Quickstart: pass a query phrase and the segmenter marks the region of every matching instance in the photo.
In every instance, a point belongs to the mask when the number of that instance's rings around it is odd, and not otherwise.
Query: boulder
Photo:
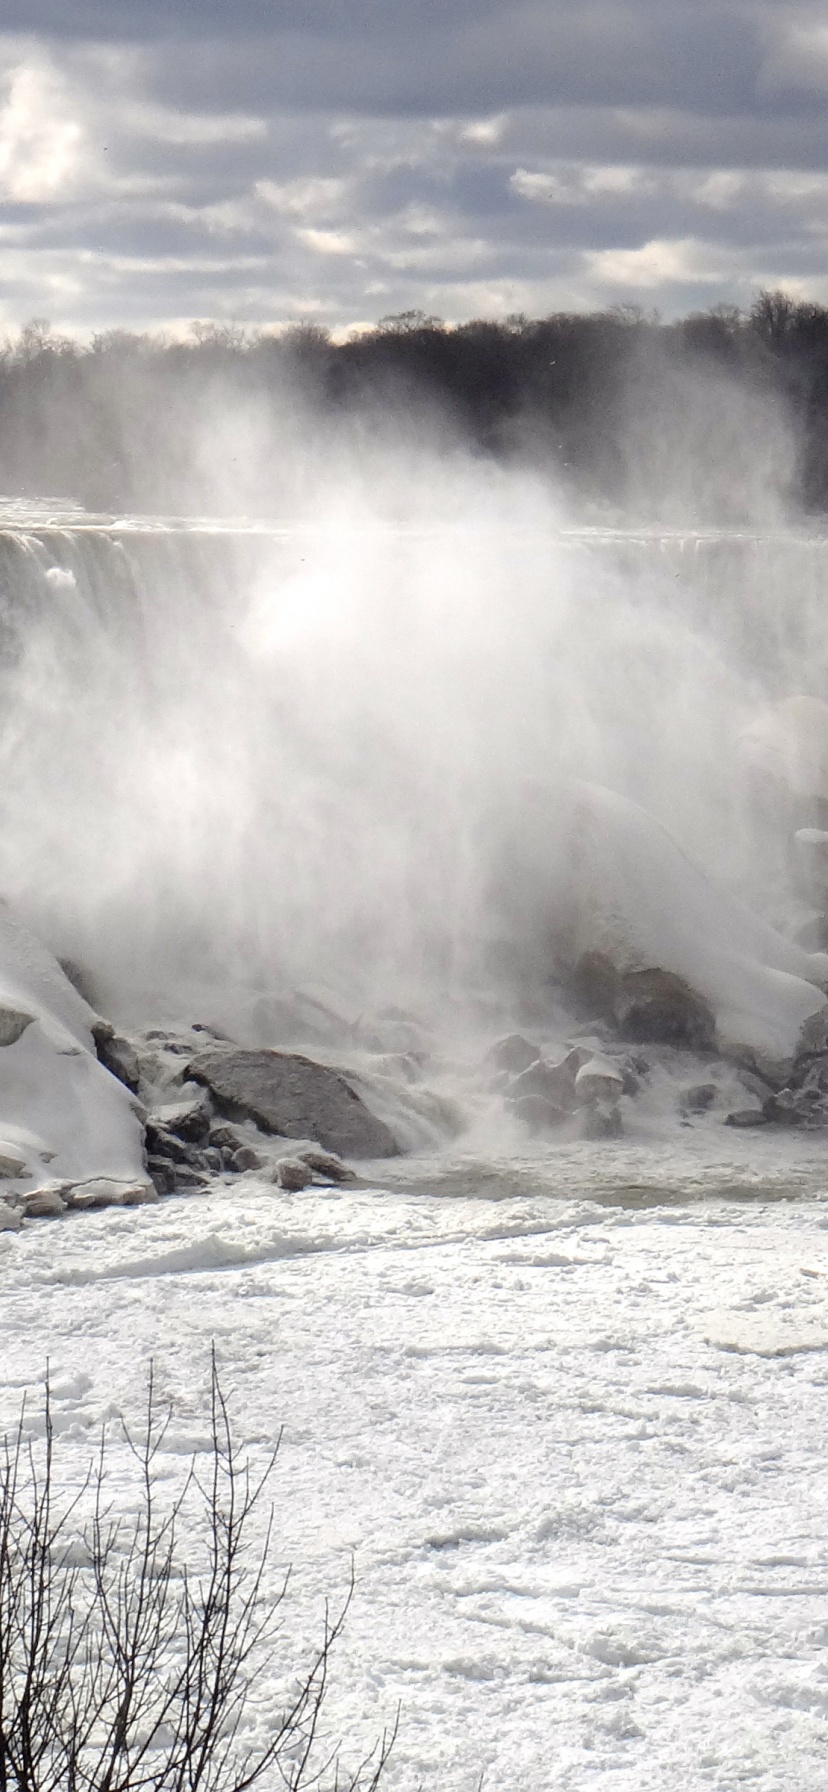
[[[288,1137],[317,1139],[324,1149],[354,1158],[384,1158],[399,1154],[399,1146],[389,1128],[375,1116],[345,1077],[334,1069],[297,1054],[216,1046],[190,1060],[188,1075],[208,1088],[218,1109],[223,1115],[252,1119],[263,1131]]]
[[[137,1093],[140,1085],[140,1063],[135,1049],[127,1039],[117,1033],[108,1022],[97,1020],[91,1026],[98,1060],[112,1075],[133,1093]]]
[[[687,1085],[680,1091],[680,1108],[683,1113],[700,1113],[708,1111],[715,1102],[718,1091],[716,1083],[709,1082]]]
[[[198,1087],[188,1090],[186,1084],[181,1090],[179,1098],[172,1102],[165,1103],[152,1111],[149,1118],[150,1123],[174,1135],[183,1142],[198,1144],[204,1142],[209,1134],[212,1115],[209,1098],[203,1088]]]
[[[68,1186],[64,1196],[67,1207],[72,1210],[96,1210],[111,1207],[130,1207],[146,1204],[156,1199],[156,1190],[151,1180],[139,1182],[129,1182],[107,1177],[92,1177]]]
[[[570,1117],[569,1112],[558,1107],[540,1095],[530,1093],[510,1101],[509,1105],[516,1118],[529,1128],[533,1133],[546,1134],[567,1121]]]
[[[767,1125],[769,1117],[763,1109],[746,1109],[733,1111],[725,1117],[724,1124],[737,1129],[751,1129]]]
[[[45,1185],[22,1197],[22,1210],[25,1218],[58,1217],[67,1212],[67,1201],[65,1197],[65,1185]]]
[[[517,1075],[538,1061],[540,1054],[539,1048],[532,1044],[521,1035],[513,1033],[495,1042],[486,1054],[488,1063],[496,1070]]]
[[[168,1159],[150,1154],[147,1159],[147,1171],[157,1195],[162,1197],[173,1194],[175,1189],[175,1167]]]
[[[313,1183],[313,1173],[306,1161],[299,1157],[282,1159],[274,1169],[274,1180],[278,1186],[287,1192],[299,1192]]]
[[[617,970],[607,958],[597,953],[584,954],[576,968],[575,979],[577,992],[599,1006],[624,1039],[637,1042],[665,1043],[696,1050],[712,1049],[716,1036],[716,1022],[712,1007],[676,973],[656,967],[634,970]]]
[[[585,1048],[576,1047],[568,1052],[564,1058],[554,1062],[539,1058],[513,1079],[509,1086],[508,1097],[510,1101],[517,1101],[528,1095],[539,1096],[561,1110],[565,1114],[572,1111],[575,1104],[575,1091],[577,1075],[582,1066],[592,1055]]]
[[[594,1055],[581,1065],[575,1078],[575,1092],[577,1100],[582,1104],[597,1101],[607,1101],[614,1103],[624,1091],[624,1075],[614,1062],[605,1056]]]
[[[320,1180],[336,1184],[348,1184],[357,1182],[356,1174],[335,1154],[314,1147],[298,1153],[299,1157]]]
[[[245,1141],[242,1134],[234,1127],[225,1121],[212,1124],[209,1133],[209,1146],[220,1151],[233,1153],[244,1145]]]
[[[232,1171],[238,1174],[254,1171],[263,1167],[264,1161],[258,1152],[251,1146],[243,1143],[232,1155],[231,1162]]]
[[[194,1148],[163,1127],[156,1124],[154,1120],[150,1120],[147,1124],[145,1136],[147,1150],[150,1157],[163,1159],[172,1164],[191,1164],[194,1157],[198,1155]]]
[[[801,1059],[795,1067],[789,1085],[769,1096],[764,1105],[765,1116],[777,1124],[816,1129],[828,1128],[828,1057]]]

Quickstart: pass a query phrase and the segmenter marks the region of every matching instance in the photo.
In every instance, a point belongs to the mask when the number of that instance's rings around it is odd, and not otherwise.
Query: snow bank
[[[94,1013],[69,982],[54,957],[6,909],[0,908],[0,1180],[9,1179],[23,1193],[57,1180],[74,1183],[102,1177],[126,1184],[147,1183],[143,1162],[143,1129],[132,1096],[97,1060],[91,1028]]]
[[[567,795],[564,825],[559,843],[558,896],[566,952],[573,964],[588,954],[601,954],[621,973],[659,968],[681,977],[714,1011],[718,1046],[726,1053],[742,1048],[773,1061],[794,1056],[804,1022],[825,1007],[824,986],[828,985],[828,954],[807,952],[783,937],[714,882],[687,857],[664,827],[635,803],[602,787],[581,783]]]

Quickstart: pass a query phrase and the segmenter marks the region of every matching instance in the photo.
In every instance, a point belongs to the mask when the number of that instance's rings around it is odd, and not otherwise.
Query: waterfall
[[[299,529],[14,514],[0,529],[0,890],[58,952],[89,964],[110,1007],[138,1019],[196,1000],[215,1013],[230,987],[254,997],[302,982],[361,1002],[480,984],[480,941],[489,940],[492,875],[528,789],[577,775],[609,787],[649,809],[707,869],[762,907],[769,878],[784,878],[783,852],[746,804],[738,732],[760,705],[797,693],[828,694],[828,541],[818,536],[566,529],[555,515],[482,514],[478,505],[451,525],[431,527],[427,519],[323,516]]]

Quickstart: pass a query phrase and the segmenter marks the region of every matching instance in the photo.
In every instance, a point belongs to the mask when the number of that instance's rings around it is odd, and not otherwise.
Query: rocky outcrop
[[[92,1021],[91,1029],[95,1044],[98,1061],[119,1081],[132,1092],[137,1094],[140,1084],[140,1067],[138,1055],[131,1042],[118,1033],[108,1021],[97,1017]]]
[[[648,1042],[675,1045],[698,1051],[713,1048],[716,1036],[716,1020],[711,1005],[676,973],[655,967],[632,970],[619,970],[601,953],[584,954],[575,969],[574,982],[577,995],[613,1025],[620,1037],[631,1042]]]
[[[323,1148],[346,1157],[361,1159],[386,1158],[399,1154],[399,1145],[388,1127],[374,1115],[347,1079],[334,1069],[297,1054],[216,1046],[193,1057],[188,1066],[188,1076],[208,1088],[219,1114],[251,1120],[266,1133],[316,1140]]]

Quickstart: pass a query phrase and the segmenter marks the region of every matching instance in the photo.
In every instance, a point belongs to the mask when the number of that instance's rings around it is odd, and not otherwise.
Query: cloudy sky
[[[109,327],[180,326],[195,318],[265,324],[306,319],[342,328],[415,306],[448,319],[635,303],[670,315],[721,303],[747,303],[760,285],[828,301],[828,7],[789,0],[0,0],[0,331],[38,315],[79,334]]]

